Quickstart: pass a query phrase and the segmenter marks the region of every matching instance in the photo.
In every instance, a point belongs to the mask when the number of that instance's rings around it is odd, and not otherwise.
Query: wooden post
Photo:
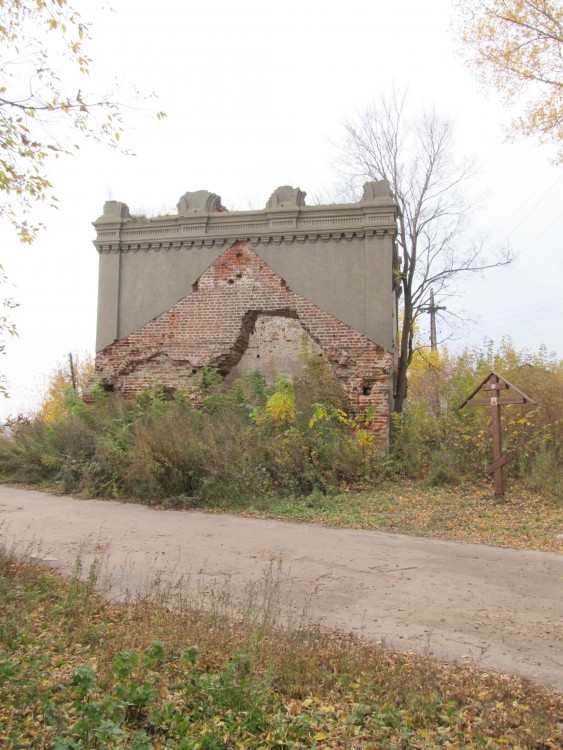
[[[437,351],[437,340],[436,317],[436,312],[440,310],[445,310],[447,307],[435,305],[433,288],[430,291],[430,302],[428,306],[420,310],[424,312],[429,312],[430,316],[430,337],[431,351]]]
[[[436,311],[434,301],[434,293],[432,289],[430,291],[430,329],[431,347],[431,351],[436,351],[437,349],[436,320]]]
[[[69,361],[72,387],[75,392],[77,390],[76,386],[76,382],[74,366],[72,354],[73,353],[69,353]]]
[[[503,468],[508,459],[502,454],[501,409],[501,405],[518,404],[535,404],[533,400],[518,388],[496,373],[492,371],[475,389],[467,399],[460,405],[460,409],[466,406],[491,406],[493,449],[493,461],[488,468],[488,473],[494,475],[494,489],[496,498],[502,498],[504,494],[504,483]],[[480,391],[484,391],[488,398],[474,398]],[[501,396],[501,391],[509,391],[512,393]]]
[[[491,396],[492,438],[493,436],[493,463],[490,467],[494,475],[494,481],[495,497],[499,498],[504,496],[504,483],[502,455],[501,407],[498,402],[497,389],[494,389]],[[499,383],[499,379],[496,374],[491,377],[491,387]]]

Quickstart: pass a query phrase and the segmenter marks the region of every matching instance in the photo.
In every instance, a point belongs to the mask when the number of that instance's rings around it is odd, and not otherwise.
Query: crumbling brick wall
[[[131,215],[127,205],[118,201],[106,201],[102,215],[94,222],[99,260],[98,317],[96,346],[98,383],[129,396],[151,385],[189,391],[196,402],[199,398],[203,368],[215,365],[227,379],[264,358],[260,368],[273,379],[275,369],[295,375],[300,341],[306,339],[310,352],[325,359],[346,394],[349,412],[360,413],[372,405],[376,412],[375,429],[386,440],[389,421],[397,327],[398,256],[395,242],[397,207],[387,181],[367,182],[358,203],[306,206],[304,191],[285,185],[275,189],[263,210],[227,211],[218,195],[205,190],[185,193],[177,203],[177,213],[148,218]]]
[[[244,242],[235,242],[212,263],[193,285],[190,293],[169,309],[127,336],[106,347],[97,354],[96,368],[100,382],[128,396],[156,383],[165,388],[188,390],[196,395],[203,367],[213,364],[225,375],[240,362],[247,348],[252,331],[258,316],[278,316],[296,320],[318,345],[344,391],[351,411],[358,414],[373,405],[377,416],[372,428],[383,436],[387,434],[389,418],[390,392],[393,358],[391,353],[290,289],[282,278]]]
[[[293,379],[303,374],[307,364],[324,355],[321,350],[297,319],[270,315],[259,315],[255,322],[248,346],[241,360],[228,374],[226,382],[231,382],[245,373],[256,371],[261,372],[269,383],[274,383],[280,373],[285,373]]]

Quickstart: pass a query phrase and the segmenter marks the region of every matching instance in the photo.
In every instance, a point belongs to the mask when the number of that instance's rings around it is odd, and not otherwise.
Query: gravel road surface
[[[296,612],[305,607],[309,617],[327,627],[350,631],[399,649],[430,653],[440,659],[460,662],[469,659],[482,667],[517,674],[563,690],[563,556],[559,554],[498,548],[364,530],[334,529],[312,525],[183,511],[157,511],[141,505],[60,497],[33,491],[0,487],[0,539],[11,548],[46,559],[47,564],[69,570],[79,554],[87,566],[96,556],[103,557],[106,574],[115,594],[144,589],[149,581],[158,576],[171,582],[183,576],[203,587],[228,585],[234,597],[241,597],[250,584],[262,580],[266,567],[281,560],[284,596],[291,600]]]

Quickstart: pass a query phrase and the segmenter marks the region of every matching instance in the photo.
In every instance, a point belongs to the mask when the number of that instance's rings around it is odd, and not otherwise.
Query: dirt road
[[[235,596],[241,595],[248,583],[262,577],[270,560],[281,560],[287,579],[284,585],[296,608],[306,605],[309,617],[330,628],[341,628],[400,649],[431,653],[450,662],[468,659],[484,667],[517,674],[563,689],[563,556],[551,553],[503,549],[359,530],[332,529],[310,525],[189,512],[152,510],[144,506],[103,501],[85,501],[0,486],[0,540],[23,551],[32,548],[49,563],[67,570],[80,554],[86,565],[105,549],[107,571],[115,591],[142,589],[157,573],[171,580],[185,574],[198,581],[227,580]]]

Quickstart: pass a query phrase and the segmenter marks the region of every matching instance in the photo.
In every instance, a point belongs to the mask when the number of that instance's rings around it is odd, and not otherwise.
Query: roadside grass
[[[552,499],[540,496],[520,486],[510,488],[504,500],[500,502],[493,497],[490,488],[470,486],[442,487],[430,487],[424,482],[394,480],[360,491],[354,489],[324,493],[316,491],[305,497],[270,497],[247,500],[226,498],[200,505],[204,510],[236,513],[245,516],[263,517],[313,523],[330,526],[382,530],[419,536],[433,537],[498,546],[559,552],[563,551],[563,539],[556,538],[563,533],[563,506]],[[182,497],[167,501],[166,506],[183,507]]]
[[[344,750],[470,748],[554,749],[560,747],[563,695],[514,677],[486,672],[469,665],[453,666],[409,654],[401,654],[354,638],[308,626],[302,617],[286,619],[280,597],[280,570],[272,565],[243,602],[232,602],[227,586],[213,593],[204,610],[186,588],[172,593],[156,586],[152,595],[119,605],[108,603],[94,591],[95,570],[82,583],[76,574],[69,582],[38,564],[18,561],[12,553],[0,550],[0,746],[5,749],[36,748],[59,750],[83,748],[210,750],[337,748]]]
[[[316,490],[306,496],[279,496],[271,493],[261,497],[230,496],[227,487],[224,494],[209,499],[181,496],[173,496],[149,504],[156,509],[198,510],[210,513],[230,513],[246,517],[255,517],[311,523],[339,528],[370,529],[494,546],[557,552],[563,552],[563,505],[551,497],[537,494],[516,483],[511,486],[502,501],[495,499],[489,486],[461,485],[453,487],[429,487],[425,481],[401,480],[395,479],[362,488],[333,489],[325,493]],[[18,483],[11,486],[60,494],[59,488]],[[89,494],[73,493],[80,498]],[[121,499],[125,502],[141,501]]]
[[[490,461],[490,431],[487,410],[457,410],[482,364],[475,351],[471,372],[465,372],[464,360],[457,363],[467,377],[449,379],[448,396],[435,414],[436,383],[433,377],[417,394],[415,377],[411,404],[403,415],[393,415],[393,449],[387,454],[371,432],[372,409],[354,417],[343,412],[344,397],[327,364],[306,356],[304,374],[293,382],[282,375],[270,385],[260,373],[248,373],[228,387],[217,369],[207,368],[201,383],[201,403],[195,405],[187,392],[166,393],[154,385],[128,400],[100,391],[91,394],[88,407],[74,391],[67,392],[63,412],[49,421],[41,417],[14,419],[0,435],[0,481],[30,485],[47,491],[166,507],[227,512],[339,526],[372,529],[494,545],[553,551],[562,551],[563,515],[562,392],[559,365],[548,359],[552,372],[544,366],[521,369],[522,360],[506,347],[502,350],[521,378],[528,372],[539,404],[532,415],[507,407],[503,425],[508,491],[504,502],[495,500],[484,470]]]

